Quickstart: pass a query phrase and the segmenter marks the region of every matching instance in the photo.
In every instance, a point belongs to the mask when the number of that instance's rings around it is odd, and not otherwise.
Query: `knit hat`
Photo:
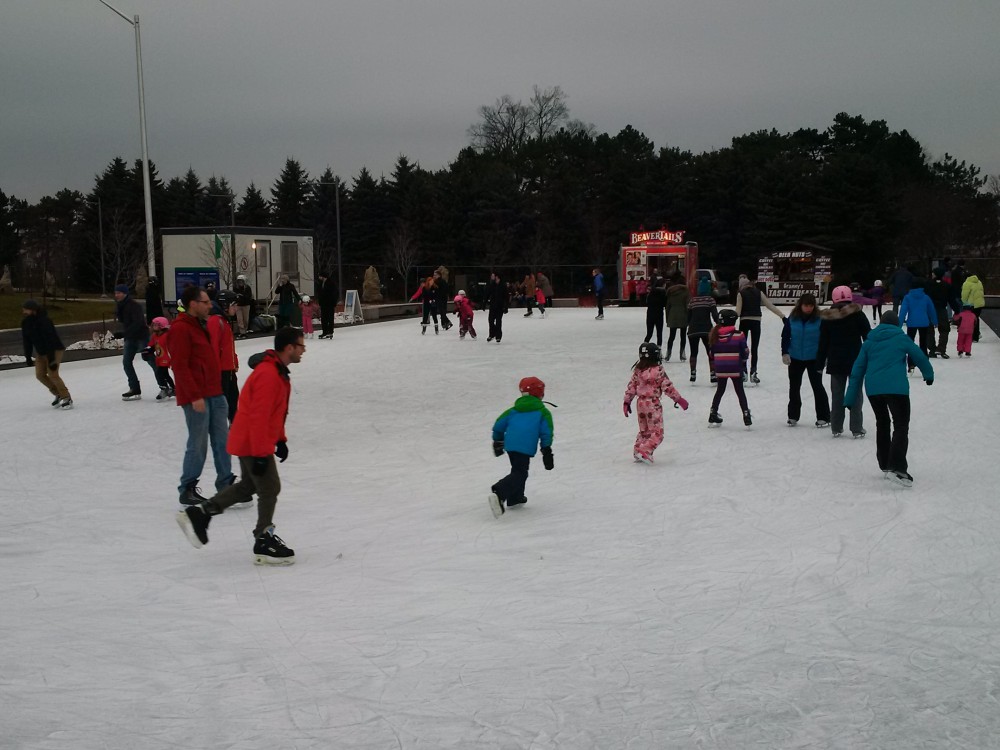
[[[890,310],[883,313],[880,319],[880,323],[885,324],[890,324],[896,326],[900,325],[899,319],[897,313]]]
[[[114,291],[117,293],[122,293],[127,295],[130,293],[129,288],[126,284],[120,284],[116,286]]]
[[[524,377],[519,383],[519,391],[538,398],[544,398],[545,385],[543,381],[536,377]]]
[[[40,305],[36,300],[32,299],[27,299],[22,305],[22,309],[37,311],[40,309]]]

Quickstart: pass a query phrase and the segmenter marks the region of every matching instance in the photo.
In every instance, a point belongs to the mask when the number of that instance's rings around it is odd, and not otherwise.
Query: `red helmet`
[[[525,393],[540,398],[544,398],[545,385],[543,381],[536,377],[525,377],[520,380],[519,385],[519,389],[521,393]]]

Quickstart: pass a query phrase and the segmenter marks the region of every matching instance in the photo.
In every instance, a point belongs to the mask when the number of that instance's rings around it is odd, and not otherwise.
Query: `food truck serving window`
[[[803,257],[776,258],[774,262],[775,271],[778,278],[787,281],[813,281],[814,271],[814,262],[812,257]]]

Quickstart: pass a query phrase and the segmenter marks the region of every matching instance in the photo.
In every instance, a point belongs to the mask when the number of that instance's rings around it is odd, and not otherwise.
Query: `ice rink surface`
[[[987,327],[970,360],[935,360],[936,383],[911,379],[910,470],[916,482],[908,491],[884,480],[875,460],[874,419],[866,404],[866,440],[835,439],[817,428],[807,383],[801,425],[786,427],[787,379],[780,359],[778,318],[765,316],[760,387],[748,390],[755,427],[745,430],[732,392],[722,402],[723,427],[706,429],[712,387],[704,359],[694,386],[677,356],[665,366],[691,410],[665,409],[666,439],[649,467],[631,460],[637,420],[621,416],[622,395],[644,333],[644,309],[610,309],[599,323],[592,309],[559,309],[527,319],[512,310],[501,346],[487,342],[485,313],[475,314],[480,339],[459,341],[457,331],[421,336],[415,320],[337,329],[334,341],[310,340],[301,365],[293,366],[289,443],[276,519],[278,533],[296,551],[297,565],[271,569],[252,565],[253,510],[233,510],[212,520],[209,546],[193,550],[173,521],[185,433],[181,409],[156,401],[151,371],[136,360],[146,397],[138,403],[118,400],[126,385],[118,357],[67,364],[63,374],[77,408],[59,413],[28,368],[0,373],[4,523],[0,524],[0,747],[21,749],[332,748],[630,748],[989,748],[1000,743],[1000,472],[996,383],[1000,346]],[[528,374],[544,379],[555,420],[554,472],[533,461],[525,505],[494,520],[485,501],[490,485],[509,468],[489,450],[491,422],[517,398],[517,381]],[[238,343],[242,360],[264,347],[256,340]],[[210,458],[200,483],[210,493],[214,477]]]

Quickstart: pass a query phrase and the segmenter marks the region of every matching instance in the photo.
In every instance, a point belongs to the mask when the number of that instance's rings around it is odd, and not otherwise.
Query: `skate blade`
[[[505,512],[503,504],[495,493],[490,493],[488,500],[489,506],[494,517],[495,518],[499,519]]]
[[[721,425],[720,423],[709,423],[708,426],[709,429],[716,429],[722,426]]]
[[[264,566],[288,566],[294,564],[295,560],[294,556],[283,558],[275,558],[264,555],[254,555],[254,564]]]
[[[246,509],[253,508],[254,504],[253,500],[245,502],[238,502],[233,504],[229,509]]]
[[[136,401],[141,400],[141,396],[135,396],[131,397],[125,398],[123,396],[122,400],[127,402],[130,401]]]
[[[646,457],[640,457],[639,462],[645,465],[653,465],[653,462],[652,458]]]
[[[902,487],[908,488],[912,487],[912,481],[902,477],[898,476],[892,472],[889,472],[885,477],[892,483]]]
[[[196,534],[194,529],[186,512],[182,510],[176,516],[176,520],[183,533],[194,548],[201,548],[204,546]]]

